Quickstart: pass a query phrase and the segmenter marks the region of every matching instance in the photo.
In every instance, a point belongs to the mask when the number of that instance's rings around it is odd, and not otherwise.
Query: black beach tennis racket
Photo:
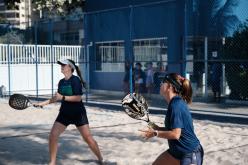
[[[31,103],[29,99],[25,96],[21,94],[14,94],[10,96],[9,101],[9,106],[16,110],[23,110],[27,108],[32,106],[35,107],[40,108],[44,108],[41,106],[37,106]]]
[[[143,96],[139,94],[133,93],[134,94],[129,94],[124,97],[122,101],[122,106],[127,114],[129,116],[134,119],[138,120],[142,120],[147,122],[149,126],[153,128],[154,129],[158,128],[158,127],[155,123],[150,121],[149,117],[149,113],[148,106],[147,102]]]

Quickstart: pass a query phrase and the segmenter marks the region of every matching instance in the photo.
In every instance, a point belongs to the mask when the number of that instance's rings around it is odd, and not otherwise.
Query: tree
[[[227,59],[233,62],[228,62],[226,65],[226,76],[229,87],[231,91],[230,98],[235,99],[248,100],[248,90],[247,86],[248,78],[248,19],[245,23],[240,26],[238,30],[235,31],[233,36],[231,37],[227,37],[223,49],[223,53],[224,57],[223,58]]]
[[[22,42],[24,39],[24,38],[23,34],[21,34],[16,31],[10,31],[5,34],[1,36],[0,37],[0,43],[7,44],[11,43],[12,44],[22,44]]]
[[[233,11],[237,6],[239,4],[239,0],[190,0],[193,5],[189,7],[192,7],[193,12],[189,22],[193,22],[188,26],[192,26],[192,36],[204,36],[208,37],[209,41],[208,50],[209,52],[214,51],[218,51],[219,55],[222,45],[222,38],[231,34],[236,28],[240,23],[238,18]],[[198,84],[202,84],[202,74],[204,71],[204,45],[196,39],[192,43],[194,59],[200,61],[194,63],[194,77],[196,81],[199,80]]]
[[[16,8],[17,10],[18,6],[15,4],[20,3],[20,0],[4,0],[4,2],[7,7],[7,9],[12,9]]]
[[[197,30],[199,34],[197,35],[205,36],[222,37],[230,35],[230,32],[236,28],[240,23],[240,22],[237,16],[233,14],[233,9],[239,4],[239,0],[224,0],[226,1],[220,0],[198,0],[197,9],[196,14],[195,12],[196,17],[193,18],[198,19],[193,22],[196,22]]]
[[[64,16],[71,13],[75,10],[79,8],[83,9],[85,4],[85,0],[32,0],[32,3],[34,7],[34,10],[38,11],[48,11],[51,15],[55,14]],[[16,4],[20,3],[20,0],[4,0],[4,1],[8,8],[17,8],[17,6]]]

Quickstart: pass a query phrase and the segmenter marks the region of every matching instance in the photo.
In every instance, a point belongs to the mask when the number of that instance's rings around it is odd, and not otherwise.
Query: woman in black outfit
[[[56,62],[61,65],[61,71],[65,77],[59,81],[57,94],[52,98],[43,102],[42,102],[37,105],[43,106],[57,101],[61,101],[61,105],[59,113],[55,121],[50,133],[49,139],[49,143],[50,161],[49,165],[55,165],[56,163],[57,148],[59,136],[63,133],[68,125],[73,124],[75,125],[83,138],[89,146],[98,159],[100,164],[102,164],[103,159],[99,148],[97,142],[93,138],[90,131],[86,110],[82,101],[81,94],[82,96],[82,86],[85,87],[85,83],[82,78],[81,73],[78,67],[73,60],[66,59],[68,60],[63,60]],[[73,75],[74,70],[76,70],[78,76]]]

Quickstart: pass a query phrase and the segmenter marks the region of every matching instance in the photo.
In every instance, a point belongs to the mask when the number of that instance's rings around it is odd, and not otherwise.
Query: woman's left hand
[[[155,130],[149,127],[147,128],[149,129],[143,130],[138,130],[141,132],[141,136],[145,138],[146,140],[155,136],[154,135]]]

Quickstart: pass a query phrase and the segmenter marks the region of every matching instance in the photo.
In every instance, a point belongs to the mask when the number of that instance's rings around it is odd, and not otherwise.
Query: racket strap
[[[153,122],[150,122],[149,120],[148,125],[148,126],[155,130],[158,130],[159,128],[160,127]]]

